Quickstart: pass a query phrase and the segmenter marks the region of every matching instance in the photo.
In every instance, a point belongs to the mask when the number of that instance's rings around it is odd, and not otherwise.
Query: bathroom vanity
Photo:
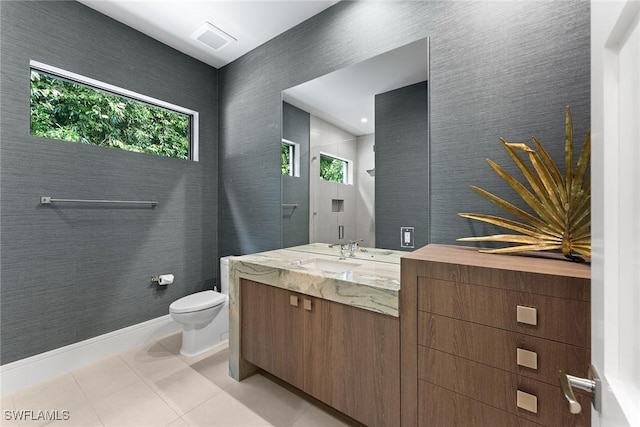
[[[429,245],[403,257],[401,304],[402,426],[449,426],[492,425],[527,426],[590,426],[590,396],[576,390],[576,398],[583,408],[579,414],[571,414],[559,385],[558,372],[561,368],[578,377],[587,377],[590,358],[590,266],[583,264],[571,263],[552,254],[508,255],[483,254],[472,248],[437,245]]]
[[[230,374],[239,381],[261,368],[367,426],[400,426],[400,326],[399,322],[400,258],[405,252],[376,249],[358,249],[351,258],[339,259],[340,248],[331,248],[326,244],[317,243],[233,258],[230,265]]]

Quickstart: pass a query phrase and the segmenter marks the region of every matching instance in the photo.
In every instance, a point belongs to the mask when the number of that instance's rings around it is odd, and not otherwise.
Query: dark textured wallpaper
[[[309,243],[309,162],[310,126],[310,114],[283,101],[282,119],[283,125],[283,138],[298,144],[300,165],[299,176],[282,176],[282,203],[288,205],[296,205],[296,207],[282,206],[282,247],[288,247],[295,246]]]
[[[1,1],[0,5],[1,21],[1,105],[0,140],[1,242],[0,267],[1,364],[7,363],[167,314],[171,301],[214,284],[217,270],[217,71],[76,2]],[[35,60],[200,112],[200,162],[194,162],[30,136],[29,127],[29,60]],[[157,208],[124,208],[89,205],[39,205],[40,195],[61,198],[138,200],[156,199]],[[176,281],[162,290],[150,284],[150,275],[173,272]]]
[[[0,130],[0,268],[1,364],[6,363],[166,314],[170,303],[178,297],[211,286],[216,279],[218,255],[242,254],[282,247],[283,239],[280,160],[281,118],[281,91],[426,36],[430,37],[429,122],[429,150],[412,153],[428,170],[423,193],[393,200],[393,205],[381,205],[392,224],[403,221],[401,205],[429,207],[426,224],[402,224],[428,228],[428,242],[454,243],[456,238],[491,231],[456,216],[459,211],[497,212],[493,206],[468,189],[472,183],[510,198],[513,194],[484,161],[488,157],[513,170],[499,143],[499,137],[524,142],[535,134],[558,161],[562,159],[565,105],[573,107],[576,139],[581,142],[589,125],[590,105],[589,2],[552,0],[531,2],[342,1],[217,71],[74,1],[0,2],[1,107]],[[29,136],[29,59],[43,62],[200,112],[200,162],[190,162]],[[38,204],[40,195],[74,198],[157,199],[157,209],[45,207]],[[161,291],[149,284],[151,274],[174,272],[177,282]]]
[[[531,135],[538,136],[556,159],[562,159],[565,105],[572,105],[576,135],[581,142],[589,125],[590,107],[590,75],[589,2],[577,1],[501,2],[400,1],[388,2],[341,2],[249,53],[220,70],[220,184],[219,250],[221,254],[241,254],[280,247],[282,241],[280,158],[280,92],[288,88],[424,37],[430,37],[430,152],[422,160],[429,168],[428,192],[422,196],[429,199],[429,242],[454,243],[456,238],[487,231],[455,214],[464,211],[496,212],[493,206],[469,189],[471,183],[509,197],[509,190],[485,162],[486,157],[510,167],[498,137],[519,141],[528,140]],[[401,202],[387,209],[402,213]],[[407,193],[408,200],[418,196]]]
[[[473,184],[512,200],[518,197],[486,163],[488,157],[520,177],[499,141],[500,137],[513,141],[531,142],[531,136],[538,137],[559,165],[564,165],[564,111],[569,104],[573,111],[575,142],[580,149],[590,124],[590,27],[589,2],[511,2],[449,3],[438,28],[456,28],[447,38],[440,35],[446,31],[437,31],[431,42],[431,160],[431,241],[438,243],[455,243],[455,238],[492,233],[499,230],[455,216],[459,212],[502,213],[468,187]]]
[[[401,227],[414,227],[414,247],[418,248],[427,244],[429,237],[429,178],[428,111],[427,82],[422,82],[375,96],[375,153],[376,157],[375,192],[376,245],[383,248],[398,250],[410,250],[401,248]]]

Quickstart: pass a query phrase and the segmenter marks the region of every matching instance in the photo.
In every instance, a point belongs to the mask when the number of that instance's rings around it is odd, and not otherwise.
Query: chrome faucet
[[[358,248],[359,243],[365,241],[362,239],[356,239],[358,240],[353,240],[346,243],[340,243],[330,244],[329,247],[332,248],[339,245],[340,247],[340,260],[346,259],[346,251],[350,252],[349,253],[349,257],[355,257],[355,253]]]
[[[336,246],[340,246],[340,260],[345,260],[346,258],[346,253],[345,251],[349,249],[349,244],[341,243],[337,243],[333,244],[330,244],[329,247],[332,248]]]

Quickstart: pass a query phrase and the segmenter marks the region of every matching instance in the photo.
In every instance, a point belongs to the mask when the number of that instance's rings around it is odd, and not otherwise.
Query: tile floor
[[[258,374],[238,383],[228,376],[228,348],[219,348],[191,359],[178,354],[182,336],[176,334],[154,343],[143,346],[24,390],[2,397],[0,425],[4,427],[42,426],[83,427],[132,427],[261,426],[326,427],[351,425],[349,420],[264,375]],[[6,410],[69,410],[69,420],[51,421],[26,421],[7,420]]]

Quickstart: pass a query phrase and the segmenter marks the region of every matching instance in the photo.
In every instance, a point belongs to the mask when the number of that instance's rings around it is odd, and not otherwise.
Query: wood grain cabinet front
[[[565,369],[574,376],[586,377],[590,360],[590,267],[550,258],[480,254],[472,248],[430,245],[402,258],[400,304],[402,370],[401,374],[402,426],[494,426],[498,425],[521,426],[590,426],[590,398],[585,394],[576,394],[584,410],[576,416],[570,413],[559,387],[558,370]]]
[[[425,312],[418,312],[418,343],[422,346],[428,347],[482,363],[486,365],[504,370],[553,385],[558,386],[558,369],[564,366],[575,366],[574,376],[587,377],[590,360],[590,350],[586,348],[523,334],[448,317]]]
[[[268,285],[241,279],[241,355],[244,359],[282,379],[321,401],[368,426],[400,426],[400,359],[399,322],[397,318],[294,292]]]
[[[558,386],[534,380],[477,362],[426,347],[419,346],[419,379],[426,381],[493,407],[546,426],[585,426],[589,424],[590,413],[587,409],[576,415],[572,415],[567,408]],[[584,408],[589,408],[589,398],[582,394],[575,394]]]
[[[244,279],[241,286],[241,357],[255,365],[269,372],[296,387],[302,388],[304,381],[303,359],[304,337],[304,322],[303,311],[298,302],[302,297],[298,294],[274,288]]]
[[[539,427],[540,424],[529,421],[514,414],[501,410],[428,382],[419,380],[418,402],[419,414],[415,425],[433,427],[467,427],[471,426],[478,427],[482,426],[527,427]]]
[[[584,347],[588,347],[590,340],[590,330],[583,327],[589,322],[590,306],[589,301],[579,301],[530,293],[428,278],[421,278],[419,282],[418,297],[418,310],[451,317],[476,323]],[[535,324],[527,323],[532,317],[536,320]],[[521,321],[517,321],[519,312]]]

